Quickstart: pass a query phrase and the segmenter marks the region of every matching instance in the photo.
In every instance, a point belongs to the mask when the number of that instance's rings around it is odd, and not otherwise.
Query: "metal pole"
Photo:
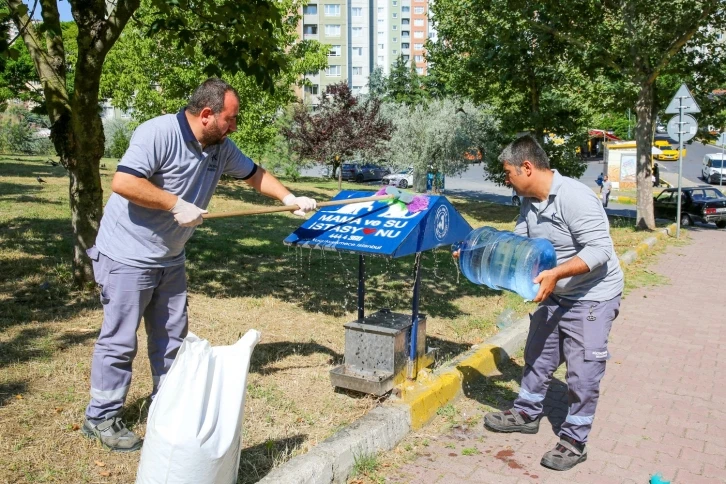
[[[676,225],[677,223],[676,238],[680,237],[681,216],[682,176],[682,162],[683,140],[683,112],[684,108],[683,103],[683,97],[679,97],[679,121],[678,125],[679,149],[679,161],[678,168],[679,166],[678,185],[677,208],[677,214]]]
[[[725,141],[724,137],[724,133],[723,130],[721,135],[722,147],[722,156],[720,165],[719,176],[719,182],[720,189],[721,189],[723,185],[723,181],[724,159],[724,151],[726,148],[726,143],[722,143]],[[708,178],[706,181],[708,182]]]
[[[361,321],[364,319],[365,285],[365,255],[359,255],[359,263],[358,286],[358,320]]]
[[[421,277],[420,263],[421,253],[417,252],[415,258],[414,270],[415,280],[413,292],[412,315],[412,321],[410,339],[409,357],[407,365],[407,378],[411,380],[415,379],[417,371],[417,337],[419,318],[420,281]]]

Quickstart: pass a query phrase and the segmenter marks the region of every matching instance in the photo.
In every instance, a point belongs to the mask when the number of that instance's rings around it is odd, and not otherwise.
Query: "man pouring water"
[[[528,135],[519,138],[506,147],[500,156],[508,185],[512,186],[523,199],[514,232],[524,237],[549,239],[555,249],[558,263],[554,268],[540,272],[534,281],[541,286],[534,300],[540,304],[531,316],[529,333],[524,355],[525,361],[520,392],[510,410],[485,414],[484,424],[487,429],[498,432],[516,432],[531,434],[538,433],[546,393],[554,372],[564,360],[567,366],[568,414],[559,432],[560,440],[540,461],[543,466],[562,471],[570,469],[587,458],[586,444],[593,422],[599,395],[599,386],[610,356],[607,345],[612,323],[618,316],[624,277],[609,232],[609,222],[601,202],[589,187],[550,168],[548,156],[535,139]]]

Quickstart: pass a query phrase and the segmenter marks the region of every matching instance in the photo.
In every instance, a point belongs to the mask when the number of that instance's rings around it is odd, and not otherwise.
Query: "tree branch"
[[[543,24],[531,19],[527,19],[527,23],[533,28],[543,31],[566,43],[573,45],[587,51],[590,46],[587,42],[577,39],[558,30],[550,26]],[[622,72],[624,69],[615,62],[611,53],[603,48],[601,48],[601,52],[606,65],[612,68],[618,72]]]
[[[41,5],[42,9],[41,13],[46,31],[46,49],[49,57],[48,60],[54,70],[61,79],[65,80],[65,52],[58,8],[56,0],[41,0]]]
[[[662,56],[656,67],[655,67],[646,81],[648,83],[653,83],[660,73],[669,63],[672,59],[674,55],[678,53],[681,49],[695,34],[702,25],[702,22],[713,12],[720,2],[711,2],[711,8],[704,8],[697,22],[692,25],[692,28],[683,33],[679,38],[675,40]]]
[[[18,34],[12,39],[8,41],[7,45],[9,46],[13,44],[17,39],[21,37],[24,31],[28,24],[27,22],[22,28],[18,27]],[[38,0],[34,0],[33,7],[30,12],[30,13],[27,18],[33,18],[36,9],[38,4]]]
[[[101,54],[104,55],[109,51],[119,37],[131,17],[140,5],[140,0],[118,0],[114,8],[105,23],[105,28],[100,37],[101,43]]]

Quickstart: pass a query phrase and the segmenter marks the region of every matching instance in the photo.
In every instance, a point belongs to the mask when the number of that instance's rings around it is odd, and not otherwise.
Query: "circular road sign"
[[[668,121],[667,130],[668,135],[674,140],[679,141],[679,133],[680,131],[681,141],[685,142],[693,138],[696,134],[698,127],[696,119],[685,113],[682,120],[683,123],[681,129],[679,129],[679,115],[675,115]]]

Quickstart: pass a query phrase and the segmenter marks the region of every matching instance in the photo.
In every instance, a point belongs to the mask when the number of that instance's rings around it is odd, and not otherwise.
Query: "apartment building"
[[[354,94],[366,93],[368,78],[373,69],[380,66],[385,74],[389,74],[393,63],[401,54],[406,61],[415,63],[418,74],[425,75],[427,71],[424,46],[427,38],[436,39],[428,18],[429,0],[329,0],[313,0],[303,8],[299,31],[301,38],[317,40],[331,46],[329,53],[329,65],[326,70],[306,77],[312,85],[299,92],[299,96],[306,102],[317,104],[320,95],[328,85],[346,80]]]

